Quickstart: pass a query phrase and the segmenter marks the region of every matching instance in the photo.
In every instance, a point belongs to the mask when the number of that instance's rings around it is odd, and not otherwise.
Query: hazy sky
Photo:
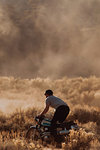
[[[7,76],[23,77],[27,78],[42,77],[46,77],[57,78],[65,76],[73,77],[78,76],[89,77],[87,76],[93,75],[100,76],[100,14],[100,0],[47,0],[4,0],[0,0],[0,75]]]

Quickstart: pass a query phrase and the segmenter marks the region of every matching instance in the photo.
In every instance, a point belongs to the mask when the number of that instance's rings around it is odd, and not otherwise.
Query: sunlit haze
[[[93,75],[100,76],[100,49],[99,51],[100,43],[99,41],[100,37],[100,0],[76,0],[78,1],[70,0],[41,0],[16,0],[0,0],[0,62],[0,75],[5,76],[11,76],[27,78],[41,77],[60,78],[64,76],[73,77],[81,76],[86,77]]]

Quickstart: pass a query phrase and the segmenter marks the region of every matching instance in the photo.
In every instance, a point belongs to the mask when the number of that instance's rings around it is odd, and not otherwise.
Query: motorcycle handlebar
[[[40,116],[42,117],[36,116],[35,119],[35,121],[42,121],[43,120],[45,116]]]

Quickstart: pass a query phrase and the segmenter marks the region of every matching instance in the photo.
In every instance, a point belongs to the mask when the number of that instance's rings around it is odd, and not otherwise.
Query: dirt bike
[[[78,130],[79,128],[77,124],[72,121],[67,122],[59,123],[56,124],[56,137],[54,137],[51,133],[50,128],[51,124],[51,120],[42,116],[43,117],[38,118],[40,117],[35,117],[36,125],[34,126],[30,126],[30,128],[28,130],[26,134],[26,138],[31,139],[36,141],[40,139],[41,139],[42,143],[44,141],[50,144],[53,140],[54,142],[56,138],[57,139],[59,140],[55,142],[60,143],[61,143],[65,141],[67,137],[70,133],[70,130],[75,129],[73,130]]]

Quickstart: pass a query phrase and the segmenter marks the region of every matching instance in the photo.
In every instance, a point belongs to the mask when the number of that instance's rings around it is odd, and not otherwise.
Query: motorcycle
[[[72,121],[67,122],[59,123],[56,124],[56,137],[54,137],[51,133],[50,128],[51,124],[51,120],[47,118],[44,117],[46,116],[41,116],[43,117],[38,118],[40,117],[35,117],[36,125],[34,126],[30,126],[30,127],[27,132],[26,134],[26,138],[29,139],[36,141],[40,140],[39,139],[43,142],[44,141],[48,143],[50,143],[56,139],[58,139],[58,143],[60,143],[64,142],[70,133],[70,130],[78,130],[79,128],[77,124]]]

